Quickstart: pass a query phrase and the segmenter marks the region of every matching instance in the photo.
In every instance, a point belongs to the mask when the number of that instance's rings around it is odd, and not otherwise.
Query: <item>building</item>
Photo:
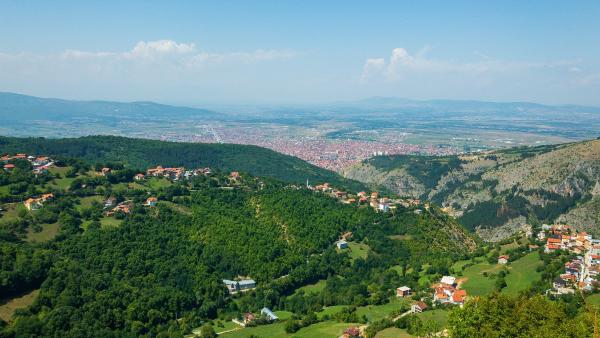
[[[153,207],[157,205],[157,198],[155,197],[149,197],[146,201],[145,205],[148,206]]]
[[[104,176],[105,176],[111,172],[111,169],[106,167],[105,167],[101,169],[101,175]]]
[[[113,196],[109,196],[104,202],[104,208],[107,209],[113,207],[116,203],[116,198]]]
[[[403,286],[396,289],[397,298],[398,297],[407,297],[411,295],[411,290],[410,288],[406,286]]]
[[[269,321],[276,321],[279,319],[269,308],[265,307],[264,306],[261,310],[261,314],[266,317]]]
[[[254,315],[251,313],[245,313],[243,316],[243,322],[244,324],[248,324],[252,322],[256,319]]]
[[[238,292],[245,292],[253,289],[256,287],[256,283],[254,280],[250,279],[246,279],[238,281],[224,279],[223,282],[231,294],[234,294]]]
[[[145,175],[140,173],[139,173],[134,176],[134,180],[139,181],[143,180],[145,177]]]
[[[43,205],[40,199],[28,198],[24,203],[25,208],[30,211],[40,209]]]
[[[420,313],[427,309],[427,305],[423,302],[419,301],[411,305],[411,312],[414,313]]]
[[[509,257],[508,255],[503,255],[499,256],[498,260],[498,264],[506,264],[508,263]]]
[[[443,276],[441,280],[440,279],[440,283],[452,286],[454,286],[456,281],[456,278],[452,276]]]
[[[344,249],[348,248],[348,243],[344,240],[340,240],[336,242],[336,245],[338,249]]]
[[[15,165],[13,164],[7,164],[3,166],[4,170],[9,171],[13,170],[15,167]]]

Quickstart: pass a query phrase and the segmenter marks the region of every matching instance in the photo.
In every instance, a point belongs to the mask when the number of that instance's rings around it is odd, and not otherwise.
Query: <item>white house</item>
[[[336,245],[338,249],[344,249],[348,248],[348,244],[347,242],[343,240],[340,240],[336,242]]]
[[[456,281],[456,278],[452,276],[443,276],[440,282],[443,284],[450,285],[454,285]]]

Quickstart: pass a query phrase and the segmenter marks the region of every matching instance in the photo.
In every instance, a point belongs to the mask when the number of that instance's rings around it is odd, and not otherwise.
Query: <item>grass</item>
[[[409,334],[405,330],[393,327],[382,330],[375,335],[375,338],[409,338],[414,337]]]
[[[70,167],[61,167],[53,166],[49,168],[48,171],[49,172],[53,174],[58,174],[62,176],[60,177],[64,177],[67,172],[72,168]]]
[[[417,314],[417,318],[418,316],[422,321],[431,320],[435,321],[439,326],[440,328],[444,328],[447,324],[449,312],[446,310],[441,309],[437,309],[435,310],[427,311]]]
[[[18,218],[18,215],[21,210],[26,210],[26,209],[22,203],[7,203],[9,204],[4,204],[2,207],[4,210],[1,217],[0,216],[0,221],[6,221],[13,220]]]
[[[330,317],[339,312],[344,308],[348,306],[345,305],[335,305],[333,306],[325,307],[323,310],[317,313],[316,313],[318,318],[321,319],[326,315],[330,316]]]
[[[541,273],[536,271],[537,266],[541,264],[538,252],[532,252],[515,261],[510,263],[507,267],[510,273],[506,275],[505,279],[507,286],[501,292],[511,295],[516,295],[521,291],[527,289],[532,283],[541,278]],[[491,293],[495,287],[495,278],[484,277],[483,273],[496,274],[502,270],[504,266],[496,264],[491,264],[486,261],[482,261],[474,265],[466,268],[463,272],[463,277],[467,279],[462,285],[463,289],[467,290],[470,296],[479,296]]]
[[[359,258],[365,259],[367,256],[369,250],[369,246],[367,244],[361,243],[352,242],[348,242],[348,248],[349,255],[352,260],[355,260]]]
[[[80,211],[84,208],[90,207],[94,201],[98,202],[102,204],[103,202],[103,197],[101,196],[86,196],[88,197],[84,197],[79,200],[79,205],[77,206],[77,210]]]
[[[233,330],[231,329],[241,328],[240,326],[236,324],[231,321],[217,321],[221,323],[222,327],[217,325],[215,325],[213,326],[216,333],[220,333],[224,331]]]
[[[380,305],[372,305],[368,306],[358,307],[356,312],[359,317],[366,316],[367,320],[370,322],[376,321],[387,317],[393,312],[399,309],[404,305],[411,303],[406,299],[401,299],[394,297],[389,303]]]
[[[75,179],[76,178],[62,178],[58,179],[55,179],[50,182],[50,185],[59,189],[65,190],[69,188],[71,184]]]
[[[600,293],[596,293],[598,294],[594,294],[587,297],[585,299],[586,304],[594,306],[597,308],[600,308]]]
[[[541,263],[538,251],[534,251],[513,262],[509,266],[510,273],[505,277],[507,287],[502,290],[502,292],[511,295],[516,295],[521,291],[526,289],[531,286],[533,282],[541,279],[541,272],[536,271],[536,269]]]
[[[147,180],[146,183],[150,188],[154,190],[159,190],[157,189],[168,187],[172,185],[171,181],[165,178],[160,178],[152,177]]]
[[[491,293],[495,287],[495,279],[483,276],[484,272],[497,274],[503,267],[499,265],[492,265],[486,262],[481,262],[467,268],[463,272],[463,277],[467,279],[462,285],[461,288],[465,289],[470,296],[479,296]]]
[[[300,329],[298,332],[291,334],[286,333],[284,329],[284,322],[279,322],[274,324],[258,326],[258,327],[245,328],[220,335],[222,337],[232,338],[241,337],[245,338],[251,335],[254,335],[259,337],[280,338],[311,338],[318,337],[329,338],[338,337],[342,334],[343,330],[351,326],[356,326],[359,324],[347,323],[340,323],[329,321],[322,322]]]
[[[35,290],[19,297],[13,298],[5,302],[2,302],[0,306],[0,319],[5,320],[3,321],[9,322],[14,314],[15,310],[27,307],[27,306],[31,305],[36,298],[39,293],[39,290]]]
[[[314,293],[318,293],[322,291],[325,288],[326,284],[326,280],[320,280],[317,282],[312,284],[306,285],[297,289],[296,289],[295,293],[297,293],[300,291],[304,291],[305,294]]]
[[[34,232],[31,227],[28,230],[26,238],[28,242],[35,242],[39,243],[46,242],[53,239],[57,235],[61,225],[57,222],[50,224],[45,224],[41,225],[43,230],[39,232]]]
[[[149,188],[148,187],[143,185],[136,182],[131,182],[133,183],[129,183],[128,185],[130,189],[141,190],[149,190]]]
[[[121,220],[119,220],[113,217],[104,217],[100,219],[101,227],[102,228],[116,227],[120,226],[121,222]]]

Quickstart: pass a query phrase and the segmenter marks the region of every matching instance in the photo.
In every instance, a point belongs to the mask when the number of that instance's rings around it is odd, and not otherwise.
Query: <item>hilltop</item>
[[[161,164],[166,166],[209,167],[224,171],[242,171],[253,175],[269,177],[292,183],[305,184],[307,179],[312,183],[329,182],[337,186],[358,190],[364,189],[364,185],[359,182],[345,179],[336,173],[310,164],[298,158],[273,151],[262,147],[247,145],[170,142],[112,136],[92,136],[77,138],[51,139],[41,138],[17,138],[0,136],[0,153],[9,153],[22,152],[47,154],[51,156],[70,157],[81,159],[90,164],[109,162],[120,162],[129,167],[143,169]]]
[[[501,239],[528,225],[536,225],[558,221],[572,224],[579,229],[598,235],[600,231],[600,189],[600,139],[567,144],[517,148],[464,155],[439,157],[431,156],[381,156],[372,158],[350,168],[343,173],[345,177],[376,185],[383,185],[398,194],[431,200],[445,207],[447,212],[459,218],[460,222],[468,228],[478,231],[482,237],[492,240]]]

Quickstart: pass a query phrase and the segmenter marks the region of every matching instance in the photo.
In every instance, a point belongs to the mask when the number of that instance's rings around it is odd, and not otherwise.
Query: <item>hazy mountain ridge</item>
[[[426,198],[448,208],[448,212],[457,217],[467,227],[478,231],[481,236],[489,240],[499,239],[531,224],[559,221],[568,223],[597,235],[600,231],[600,182],[600,139],[562,145],[522,148],[452,157],[423,157],[417,162],[408,161],[408,156],[386,156],[373,158],[344,171],[345,177],[362,181],[371,184],[381,184],[398,193],[418,198]],[[430,171],[418,172],[415,167],[428,167]]]
[[[162,117],[170,115],[180,117],[209,117],[215,120],[223,115],[208,110],[195,108],[174,106],[142,101],[136,102],[90,101],[80,101],[51,98],[44,98],[5,92],[0,92],[0,114],[5,119],[13,121],[25,121],[38,119],[59,120],[72,118],[117,117],[123,118],[150,117]]]

